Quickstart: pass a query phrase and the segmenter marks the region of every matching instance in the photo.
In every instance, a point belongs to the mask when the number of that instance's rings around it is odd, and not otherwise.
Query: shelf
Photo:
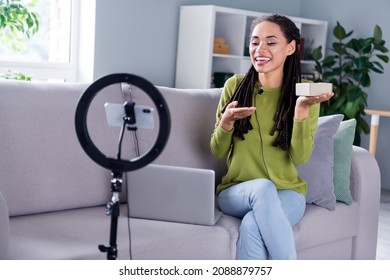
[[[192,6],[181,6],[176,68],[176,76],[175,87],[180,88],[207,88],[212,86],[212,82],[213,73],[217,72],[236,73],[246,73],[251,65],[248,49],[250,33],[252,21],[258,17],[266,15],[266,13],[256,12],[210,5],[196,5]],[[301,38],[304,38],[304,43],[307,48],[315,48],[321,45],[323,50],[325,49],[328,22],[324,21],[294,17],[290,17],[301,31]],[[222,38],[225,44],[229,45],[229,54],[219,54],[213,53],[215,38]],[[314,61],[302,60],[302,72],[314,71]]]
[[[213,57],[219,58],[234,59],[241,59],[245,57],[239,55],[223,54],[219,54],[213,53],[213,55],[212,53]]]

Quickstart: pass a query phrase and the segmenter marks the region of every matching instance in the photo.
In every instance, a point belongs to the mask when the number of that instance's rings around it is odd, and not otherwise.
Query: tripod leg
[[[122,178],[122,174],[117,174],[113,173],[113,179],[111,180],[113,193],[111,201],[107,205],[107,209],[106,214],[111,215],[110,236],[110,246],[99,245],[98,247],[101,252],[107,252],[107,260],[115,260],[118,254],[117,247],[117,236],[118,218],[120,213],[119,194],[121,190]]]
[[[115,201],[117,202],[112,202],[107,205],[107,213],[110,213],[111,217],[110,234],[110,244],[108,247],[103,245],[99,245],[99,250],[102,252],[107,252],[107,259],[110,260],[114,260],[116,259],[118,254],[117,249],[117,229],[118,225],[119,209],[119,201]]]

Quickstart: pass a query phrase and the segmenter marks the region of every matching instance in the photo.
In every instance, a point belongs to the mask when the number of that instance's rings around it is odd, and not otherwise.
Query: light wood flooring
[[[381,200],[379,216],[378,236],[377,253],[377,260],[390,260],[390,191],[386,190],[382,190],[381,196]]]

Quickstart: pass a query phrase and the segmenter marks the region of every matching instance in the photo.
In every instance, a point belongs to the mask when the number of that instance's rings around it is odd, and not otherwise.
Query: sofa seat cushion
[[[204,260],[213,259],[235,259],[235,250],[238,233],[239,220],[229,216],[223,215],[215,226],[203,226],[179,223],[146,220],[142,219],[134,220],[134,233],[132,233],[132,241],[135,246],[133,255],[134,259],[200,259]]]
[[[353,237],[358,234],[359,214],[359,207],[357,202],[353,202],[350,206],[340,202],[337,202],[335,211],[330,211],[325,208],[310,204],[307,205],[305,214],[302,220],[294,228],[294,232],[297,251],[300,251],[326,243],[331,243],[336,241]]]
[[[8,259],[105,259],[107,254],[98,251],[98,245],[102,244],[107,246],[109,242],[110,226],[111,217],[105,215],[105,206],[88,208],[14,217],[10,218],[10,245]],[[138,219],[130,219],[132,250],[133,259],[233,259],[235,254],[235,245],[239,220],[234,218],[223,215],[214,227]],[[122,205],[121,210],[121,216],[119,217],[117,238],[118,250],[118,259],[129,259],[129,244],[128,225],[126,215],[126,205]]]

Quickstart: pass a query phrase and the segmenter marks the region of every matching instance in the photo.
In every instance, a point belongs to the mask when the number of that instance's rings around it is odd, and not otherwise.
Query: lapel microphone
[[[261,95],[263,93],[263,89],[261,88],[260,88],[257,90],[257,94]]]

